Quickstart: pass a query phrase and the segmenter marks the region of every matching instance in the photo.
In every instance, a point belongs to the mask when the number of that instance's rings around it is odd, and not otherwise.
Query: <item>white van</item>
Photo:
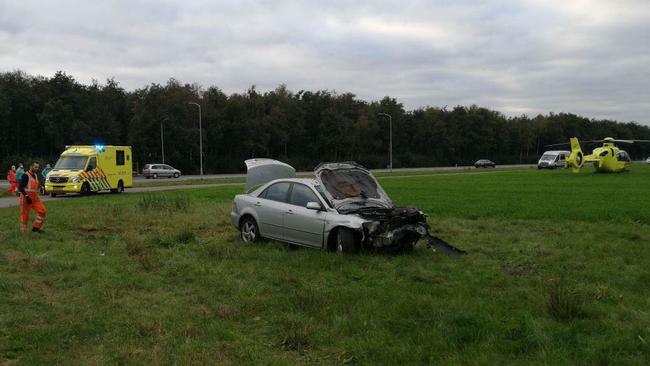
[[[549,168],[547,169],[563,168],[567,165],[565,159],[570,155],[570,151],[546,151],[539,160],[537,165],[538,169]]]

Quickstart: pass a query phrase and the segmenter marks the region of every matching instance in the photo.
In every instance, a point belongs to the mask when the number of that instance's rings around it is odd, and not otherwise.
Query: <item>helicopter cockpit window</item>
[[[618,154],[617,159],[619,161],[630,161],[630,157],[629,156],[625,151],[622,151]]]

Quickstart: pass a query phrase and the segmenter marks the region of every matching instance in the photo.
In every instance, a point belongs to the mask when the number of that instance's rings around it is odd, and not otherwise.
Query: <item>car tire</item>
[[[179,178],[180,176],[180,174],[178,173],[174,173],[173,176],[175,178]]]
[[[336,245],[335,249],[338,254],[347,253],[354,253],[358,252],[359,248],[358,242],[356,237],[353,231],[347,228],[338,228],[336,235]]]
[[[154,173],[153,175],[152,173],[152,178],[155,179],[159,178],[158,177],[158,174]]]
[[[260,241],[260,235],[259,228],[255,220],[251,217],[245,217],[242,221],[240,225],[240,236],[243,241],[249,243],[255,243]]]

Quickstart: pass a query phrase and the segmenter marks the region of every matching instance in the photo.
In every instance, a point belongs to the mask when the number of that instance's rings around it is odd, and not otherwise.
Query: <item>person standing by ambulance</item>
[[[17,191],[16,169],[15,165],[12,165],[11,168],[8,173],[7,177],[8,183],[9,181],[10,186],[7,190],[7,192],[15,195]]]
[[[41,175],[43,179],[40,182],[40,190],[41,194],[46,195],[49,193],[45,190],[45,182],[47,179],[47,177],[52,168],[50,164],[46,164],[46,166],[42,171]]]
[[[35,232],[42,232],[41,228],[43,224],[43,220],[47,213],[46,210],[39,197],[39,186],[38,171],[40,167],[38,162],[32,162],[28,171],[25,172],[19,182],[18,190],[20,195],[20,205],[21,209],[20,222],[20,227],[21,233],[25,233],[29,230],[27,226],[29,221],[31,208],[35,210],[37,215],[34,220],[32,231]]]

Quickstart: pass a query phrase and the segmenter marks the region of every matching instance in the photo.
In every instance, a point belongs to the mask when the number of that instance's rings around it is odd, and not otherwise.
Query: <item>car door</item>
[[[164,167],[165,171],[165,175],[168,177],[172,177],[173,175],[173,168],[171,166],[165,165]]]
[[[321,201],[310,187],[304,184],[294,182],[289,195],[289,203],[290,207],[284,212],[284,225],[285,229],[284,234],[286,240],[295,243],[307,246],[321,248],[323,240],[323,233],[327,212],[323,210],[315,210],[306,208],[307,202],[316,202],[322,205]]]
[[[271,185],[264,190],[254,201],[253,205],[258,217],[258,224],[261,234],[265,237],[281,240],[284,240],[284,213],[292,207],[287,202],[291,183],[287,182],[279,182]]]

